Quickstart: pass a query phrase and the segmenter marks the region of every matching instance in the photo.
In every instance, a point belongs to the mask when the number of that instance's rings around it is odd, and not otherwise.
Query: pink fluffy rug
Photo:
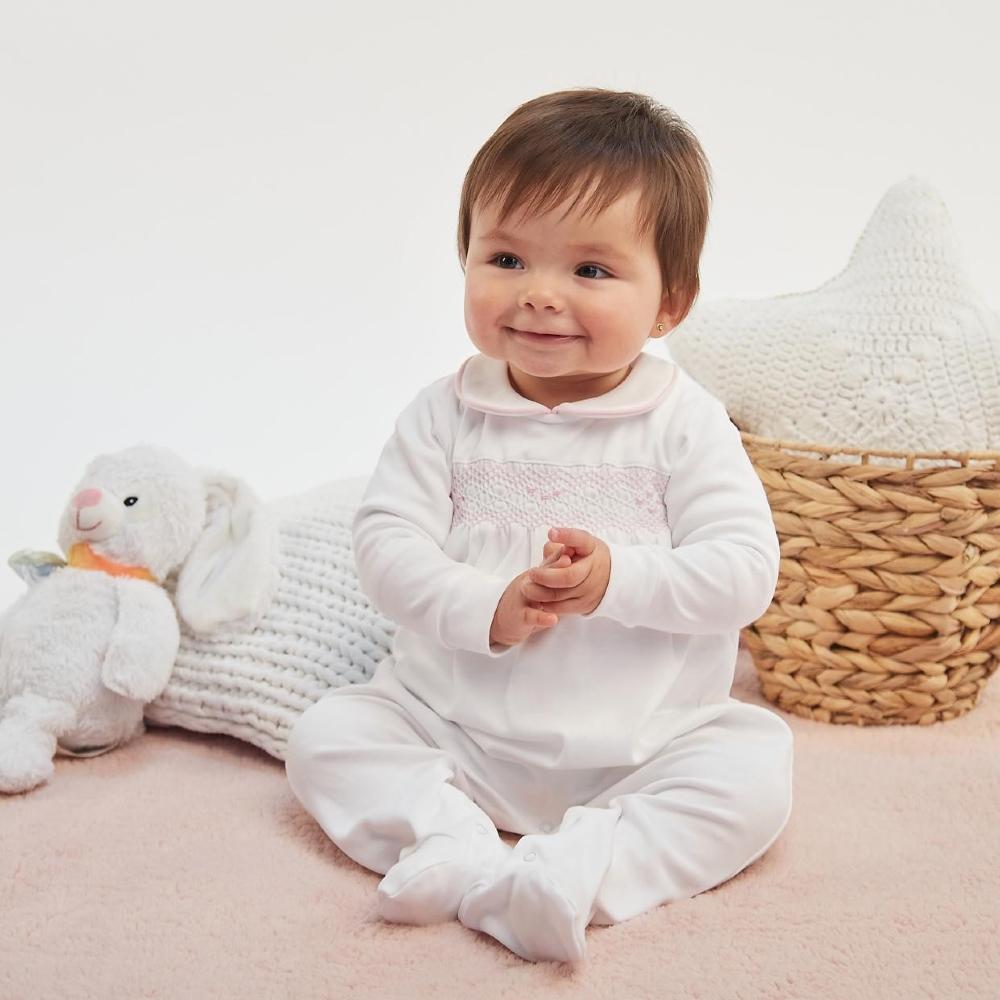
[[[523,961],[492,940],[455,924],[424,928],[382,924],[374,914],[376,875],[357,866],[331,844],[290,793],[281,764],[248,744],[174,729],[153,730],[129,747],[93,760],[58,759],[54,781],[29,794],[0,799],[0,999],[56,998],[258,998],[425,997],[722,998],[726,1000],[874,998],[995,999],[1000,995],[1000,681],[993,679],[976,710],[957,720],[928,727],[855,728],[789,718],[796,740],[793,816],[771,851],[730,881],[690,900],[666,906],[624,924],[588,930],[589,961],[579,969]],[[733,696],[764,705],[751,664],[743,651]]]

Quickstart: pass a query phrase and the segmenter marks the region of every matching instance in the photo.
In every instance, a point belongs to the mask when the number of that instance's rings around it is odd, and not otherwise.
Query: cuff
[[[518,646],[503,646],[490,642],[489,635],[496,609],[510,581],[503,578],[483,574],[473,582],[468,581],[463,585],[460,598],[449,611],[449,618],[454,622],[450,638],[452,647],[468,650],[497,660],[514,652]]]
[[[628,545],[606,542],[610,553],[611,565],[608,585],[599,606],[588,614],[580,615],[582,619],[605,617],[620,622],[630,619],[635,615],[627,598],[626,580],[635,578],[638,567],[634,564],[635,554]]]

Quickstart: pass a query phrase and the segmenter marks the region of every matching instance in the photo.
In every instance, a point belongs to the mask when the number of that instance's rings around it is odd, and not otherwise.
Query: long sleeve
[[[624,624],[683,634],[713,634],[741,629],[761,616],[771,603],[778,578],[780,549],[765,490],[721,401],[707,397],[683,415],[684,429],[677,435],[664,497],[672,546],[610,544],[611,569],[608,587],[599,607],[583,618],[608,617]]]
[[[423,389],[398,417],[393,434],[384,446],[353,521],[352,540],[358,577],[362,588],[379,612],[400,626],[434,638],[448,649],[472,651],[498,659],[517,647],[494,646],[488,640],[494,612],[509,582],[451,558],[442,550],[452,522],[450,446],[453,418],[441,380]]]

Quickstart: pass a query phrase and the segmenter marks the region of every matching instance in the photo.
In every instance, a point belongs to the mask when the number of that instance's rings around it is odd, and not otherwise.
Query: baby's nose
[[[90,488],[82,491],[72,498],[72,504],[77,510],[87,507],[96,505],[100,502],[102,495],[101,490],[94,488]]]

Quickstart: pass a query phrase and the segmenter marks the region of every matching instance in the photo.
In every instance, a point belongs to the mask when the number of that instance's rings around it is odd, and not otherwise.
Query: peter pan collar
[[[479,354],[469,357],[462,364],[455,375],[455,389],[460,400],[467,406],[487,413],[514,416],[544,416],[556,414],[589,418],[620,417],[645,413],[661,403],[674,386],[678,370],[677,365],[643,351],[637,358],[625,379],[610,391],[596,397],[562,403],[553,408],[521,396],[510,383],[506,361]]]

